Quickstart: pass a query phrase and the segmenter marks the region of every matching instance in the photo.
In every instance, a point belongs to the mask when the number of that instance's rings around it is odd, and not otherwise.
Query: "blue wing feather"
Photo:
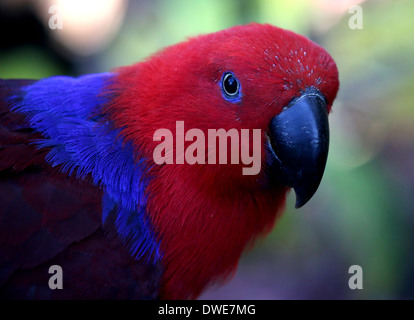
[[[116,214],[115,226],[119,236],[127,247],[134,258],[139,259],[144,256],[151,257],[156,263],[161,256],[157,242],[146,212],[146,204],[147,200],[145,190],[149,177],[145,174],[148,170],[144,159],[139,153],[139,149],[135,147],[129,142],[123,142],[121,133],[122,129],[114,128],[110,120],[105,117],[102,108],[108,101],[109,97],[102,94],[105,86],[113,81],[115,75],[111,73],[102,73],[75,78],[69,77],[55,77],[44,79],[23,88],[18,95],[11,97],[12,105],[12,111],[24,114],[33,129],[41,133],[44,138],[31,142],[39,148],[49,148],[50,152],[46,156],[47,163],[54,167],[58,166],[61,171],[69,175],[76,174],[79,179],[91,175],[93,182],[104,190],[102,219],[104,223],[111,212]]]

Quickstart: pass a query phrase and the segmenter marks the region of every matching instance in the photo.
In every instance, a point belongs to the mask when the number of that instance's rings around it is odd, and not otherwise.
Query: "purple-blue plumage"
[[[13,189],[20,205],[3,201],[10,209],[0,207],[0,248],[0,293],[19,296],[19,277],[22,268],[39,268],[59,258],[65,270],[65,261],[61,259],[63,252],[71,252],[88,238],[94,239],[97,231],[102,230],[127,247],[129,255],[121,259],[131,259],[131,265],[142,267],[141,259],[152,261],[148,265],[156,266],[161,255],[145,210],[147,198],[145,188],[148,180],[145,159],[141,158],[138,150],[129,143],[124,143],[119,128],[114,128],[112,122],[103,112],[105,104],[110,103],[111,95],[105,92],[105,87],[115,75],[110,73],[103,73],[76,78],[66,77],[54,77],[31,83],[27,82],[19,84],[16,80],[0,80],[0,130],[5,132],[0,140],[0,161],[4,166],[0,171],[0,191]],[[59,223],[59,230],[40,232],[40,236],[30,235],[30,251],[25,245],[15,246],[10,243],[14,241],[8,231],[13,223],[12,214],[16,219],[19,214],[29,225],[34,218],[33,229],[43,230],[48,219],[59,220],[59,213],[53,215],[49,210],[58,210],[66,212]],[[16,143],[10,138],[23,131],[26,135],[21,137],[21,157],[32,157],[37,154],[39,164],[34,165],[36,171],[48,172],[54,180],[52,184],[46,176],[37,180],[44,183],[38,186],[32,167],[20,170],[18,180],[16,167],[4,165],[10,161],[10,151]],[[76,206],[81,211],[88,211],[94,222],[88,226],[86,216],[84,224],[77,218]],[[49,206],[53,200],[50,191],[55,199],[61,193],[76,203],[66,201],[55,207]],[[101,232],[98,242],[109,241]],[[22,193],[36,193],[37,200]],[[28,294],[28,298],[43,296],[39,293]],[[95,203],[89,209],[83,201]],[[28,197],[36,204],[25,204]],[[136,296],[150,294],[134,292]],[[76,277],[76,271],[71,271],[72,277]],[[111,255],[101,253],[110,260]],[[28,265],[21,261],[31,261]],[[18,119],[13,124],[12,118]],[[15,150],[13,158],[17,158]]]

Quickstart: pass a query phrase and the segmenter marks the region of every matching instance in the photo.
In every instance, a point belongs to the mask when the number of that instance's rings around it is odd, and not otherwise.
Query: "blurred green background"
[[[206,33],[249,22],[270,23],[307,36],[327,49],[337,62],[341,85],[330,119],[331,129],[331,144],[327,167],[320,188],[310,202],[299,210],[294,209],[294,194],[289,195],[286,212],[270,235],[243,256],[236,274],[225,286],[213,286],[200,297],[209,299],[414,299],[414,211],[414,108],[411,100],[414,96],[414,43],[411,30],[414,30],[414,2],[407,0],[373,0],[369,1],[335,0],[292,0],[288,1],[266,0],[249,1],[223,0],[92,1],[89,14],[81,26],[71,31],[71,21],[81,21],[79,15],[63,21],[63,29],[49,29],[48,24],[51,15],[47,9],[56,1],[0,0],[0,27],[3,33],[0,48],[0,78],[39,78],[59,74],[77,75],[85,73],[107,71],[115,67],[136,62],[164,47],[200,33]],[[363,270],[363,290],[351,290],[347,284],[350,277],[348,270],[351,265],[360,265]],[[351,29],[348,22],[355,15],[348,11],[355,3],[362,7],[362,29]],[[70,1],[84,6],[88,1]],[[95,13],[98,19],[90,18]]]

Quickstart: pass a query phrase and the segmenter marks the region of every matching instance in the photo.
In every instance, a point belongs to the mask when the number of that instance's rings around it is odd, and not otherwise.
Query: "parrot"
[[[320,185],[327,161],[329,145],[329,116],[339,88],[338,71],[335,61],[324,48],[302,35],[272,25],[254,22],[192,37],[163,49],[139,62],[106,72],[76,76],[53,76],[41,79],[0,79],[0,298],[5,299],[154,299],[170,300],[196,299],[213,284],[222,284],[234,274],[242,254],[271,231],[285,209],[287,196],[292,189],[296,196],[295,208],[300,208],[310,200]],[[178,140],[155,136],[158,129],[176,133],[178,121],[184,123],[186,129],[196,128],[207,136],[209,130],[259,130],[259,169],[257,174],[243,174],[241,161],[207,163],[202,161],[194,163],[174,161],[184,150],[178,150]],[[155,150],[168,140],[173,146],[160,152],[162,156],[174,154],[172,163],[155,161]],[[206,146],[192,151],[199,153],[197,159],[206,158],[211,150]],[[251,134],[242,144],[251,153],[255,137]],[[185,136],[184,147],[189,148],[196,137]],[[56,267],[60,268],[62,283],[54,286],[57,274]]]

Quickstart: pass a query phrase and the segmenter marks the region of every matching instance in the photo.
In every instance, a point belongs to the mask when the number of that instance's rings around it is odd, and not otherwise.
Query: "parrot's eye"
[[[222,78],[221,85],[223,95],[225,99],[231,102],[239,102],[240,100],[241,95],[240,90],[240,83],[239,81],[234,74],[230,72],[225,72]]]

